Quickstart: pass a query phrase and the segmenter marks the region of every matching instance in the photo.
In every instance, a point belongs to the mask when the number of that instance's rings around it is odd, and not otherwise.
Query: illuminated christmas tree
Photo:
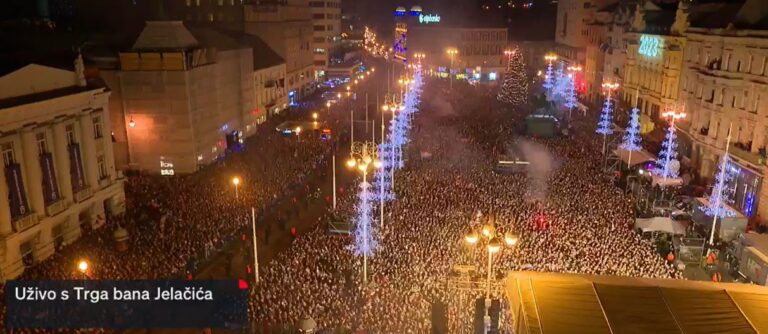
[[[576,93],[575,83],[575,79],[571,73],[568,77],[568,82],[565,97],[564,107],[567,109],[571,109],[576,107],[578,101]]]
[[[630,120],[625,132],[622,143],[618,146],[622,149],[630,152],[639,151],[642,149],[642,138],[640,132],[639,109],[635,106],[631,111]]]
[[[667,178],[674,178],[678,177],[679,161],[676,159],[677,155],[677,150],[676,136],[674,126],[669,126],[664,142],[662,144],[662,148],[659,153],[656,166],[653,171],[654,174],[660,177]]]
[[[596,131],[599,134],[605,135],[609,135],[613,133],[612,126],[612,104],[609,96],[605,101],[600,117],[600,119],[598,123],[598,127]]]
[[[528,81],[526,73],[525,66],[522,54],[519,49],[515,49],[509,57],[509,61],[505,75],[503,84],[497,97],[500,101],[511,104],[516,106],[523,105],[527,102],[528,92]]]

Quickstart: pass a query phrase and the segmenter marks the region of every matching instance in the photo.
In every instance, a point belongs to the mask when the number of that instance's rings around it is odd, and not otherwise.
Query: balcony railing
[[[38,223],[37,215],[33,212],[30,213],[17,219],[13,223],[13,227],[15,232],[21,232],[26,230],[34,226]]]
[[[92,196],[93,192],[91,188],[87,187],[79,191],[74,194],[75,201],[79,203]]]
[[[105,176],[99,180],[99,188],[101,189],[105,188],[110,185],[110,180],[108,176]]]
[[[62,212],[67,209],[67,204],[65,200],[60,200],[58,201],[53,203],[47,206],[46,207],[46,214],[49,216],[54,216]]]
[[[730,145],[730,153],[734,156],[740,159],[748,162],[756,166],[766,165],[765,164],[766,159],[759,154],[758,153],[754,153],[750,151],[735,145],[735,143]]]

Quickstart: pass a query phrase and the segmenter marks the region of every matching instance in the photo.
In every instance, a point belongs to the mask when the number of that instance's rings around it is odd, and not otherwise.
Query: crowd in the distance
[[[455,265],[473,265],[479,278],[485,275],[487,254],[482,247],[468,247],[463,236],[492,219],[499,234],[510,231],[520,238],[515,248],[502,249],[494,258],[496,276],[511,269],[625,276],[679,278],[679,273],[654,252],[653,245],[632,230],[633,215],[631,199],[617,188],[598,170],[600,143],[593,133],[594,119],[581,118],[575,122],[571,138],[527,139],[535,148],[552,157],[551,166],[531,166],[552,169],[540,182],[531,182],[532,174],[497,175],[493,172],[494,162],[517,136],[516,129],[523,116],[496,105],[491,95],[482,88],[456,85],[461,93],[445,94],[436,82],[425,87],[421,111],[417,114],[406,168],[396,174],[397,200],[386,206],[384,228],[379,228],[379,247],[369,264],[369,285],[362,285],[362,260],[350,251],[351,239],[327,233],[320,228],[296,240],[291,249],[270,262],[264,270],[264,280],[251,301],[257,328],[263,332],[277,324],[296,324],[302,317],[312,317],[323,330],[340,329],[365,330],[371,333],[429,333],[433,320],[446,323],[450,333],[470,332],[474,298],[483,295],[481,291],[462,290],[448,278]],[[340,203],[349,216],[356,199],[352,193]],[[446,305],[445,316],[432,318],[432,305]]]
[[[434,321],[445,325],[451,333],[470,332],[473,300],[483,292],[460,289],[449,277],[455,265],[474,265],[477,277],[484,277],[487,256],[482,247],[469,247],[463,237],[491,219],[499,233],[510,231],[519,237],[516,247],[503,249],[494,258],[496,277],[511,269],[647,277],[679,277],[678,273],[654,253],[652,245],[631,230],[633,215],[629,199],[598,171],[599,142],[592,130],[593,118],[577,121],[571,138],[527,139],[554,158],[551,170],[540,183],[532,182],[530,174],[499,175],[493,172],[494,161],[514,141],[521,116],[500,107],[485,88],[456,85],[457,92],[446,94],[444,84],[432,81],[424,87],[421,110],[415,117],[405,168],[396,174],[395,191],[398,199],[386,205],[384,226],[376,222],[379,246],[368,262],[369,285],[362,285],[362,259],[351,252],[352,237],[328,233],[322,220],[310,231],[301,235],[283,252],[261,267],[261,284],[252,291],[250,308],[254,333],[274,333],[281,328],[293,328],[302,317],[313,317],[321,331],[342,330],[364,330],[370,333],[429,333]],[[313,170],[326,166],[332,144],[321,141],[301,141],[279,137],[273,130],[255,136],[259,144],[195,175],[170,178],[139,176],[126,178],[127,215],[110,221],[129,229],[131,248],[126,253],[115,252],[110,227],[91,232],[50,259],[26,271],[22,279],[80,279],[74,263],[85,257],[94,264],[91,275],[96,278],[128,279],[182,277],[189,271],[189,263],[206,250],[214,251],[249,223],[247,203],[263,203],[260,212],[268,212],[285,200],[309,194],[304,184]],[[356,201],[356,191],[347,191],[340,197],[338,214],[349,221]],[[230,178],[241,176],[240,201],[235,201]],[[443,305],[446,313],[432,317],[433,305]]]
[[[88,275],[90,279],[136,279],[187,278],[197,270],[196,264],[223,247],[226,241],[238,235],[239,230],[250,225],[250,206],[255,205],[260,217],[270,216],[285,222],[297,211],[288,202],[295,198],[306,197],[310,183],[318,182],[313,175],[328,168],[333,141],[308,140],[307,133],[302,141],[292,137],[283,137],[273,130],[279,119],[262,126],[257,134],[246,142],[249,146],[244,152],[230,155],[224,161],[218,162],[195,174],[175,177],[137,175],[125,177],[126,214],[109,218],[108,226],[91,231],[86,228],[82,237],[71,245],[64,246],[48,259],[26,270],[20,279],[83,279],[84,275],[77,270],[77,262],[83,258],[90,263]],[[129,232],[129,251],[117,252],[112,234],[118,224]],[[236,176],[241,180],[237,201],[231,179]],[[22,332],[47,333],[51,330],[26,330]]]

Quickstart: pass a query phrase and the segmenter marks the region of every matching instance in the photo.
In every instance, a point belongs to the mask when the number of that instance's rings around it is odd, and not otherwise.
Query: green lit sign
[[[651,35],[641,35],[640,40],[640,46],[637,53],[650,57],[656,57],[660,55],[661,51],[661,45],[662,41],[660,37],[655,36]]]

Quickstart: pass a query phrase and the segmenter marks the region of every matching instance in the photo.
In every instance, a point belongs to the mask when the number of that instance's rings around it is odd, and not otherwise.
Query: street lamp
[[[129,121],[129,126],[132,128],[134,128],[136,124],[135,121],[134,122],[132,115]]]
[[[612,91],[619,88],[619,84],[616,82],[607,81],[602,84],[602,88],[606,90],[606,95],[607,107],[610,108]],[[602,152],[604,156],[606,153],[606,141],[607,133],[603,133],[603,145]],[[611,127],[613,125],[609,124],[607,126]]]
[[[488,253],[488,267],[486,287],[486,295],[485,302],[486,312],[484,318],[485,332],[488,333],[490,326],[490,316],[489,312],[491,304],[491,287],[493,268],[493,254],[500,252],[503,245],[500,240],[501,235],[498,235],[495,226],[492,224],[485,224],[480,228],[480,233],[473,231],[463,237],[469,245],[473,246],[479,243],[481,234],[488,241],[486,247],[485,247]],[[518,237],[508,230],[503,236],[504,243],[507,247],[511,248],[517,245],[518,241]]]
[[[452,71],[454,57],[457,53],[458,55],[458,50],[455,48],[450,48],[446,50],[446,51],[449,56],[450,60],[449,72],[450,82],[450,88],[452,91],[452,84],[453,80]]]
[[[78,261],[77,265],[77,269],[84,277],[89,278],[90,278],[88,272],[90,268],[90,266],[87,260],[83,259],[82,259]]]
[[[350,153],[350,157],[347,162],[347,166],[351,168],[356,168],[362,173],[363,177],[361,185],[365,208],[362,209],[364,219],[370,219],[369,212],[367,207],[368,203],[368,193],[367,176],[369,169],[377,169],[381,167],[381,163],[378,158],[378,148],[375,142],[353,142]],[[362,254],[363,252],[363,283],[367,285],[367,273],[368,267],[367,263],[368,253],[370,249],[369,241],[368,237],[370,232],[367,230],[368,224],[363,222],[361,225],[363,229],[362,233],[363,237]]]
[[[241,181],[239,177],[235,176],[236,177],[233,177],[231,181],[234,186],[235,186],[236,198],[237,199],[239,199],[239,193],[238,188],[239,190],[239,185]]]
[[[313,112],[312,115],[313,120],[316,122],[318,118],[318,114],[317,112]]]
[[[671,142],[670,143],[672,147],[668,147],[668,153],[663,162],[664,166],[663,171],[664,180],[666,181],[668,174],[668,170],[670,162],[673,158],[672,154],[674,149],[674,144],[671,144],[674,139],[673,135],[676,129],[674,124],[676,120],[686,118],[686,113],[678,110],[673,106],[669,106],[666,111],[662,113],[662,117],[669,118],[670,122],[668,130]]]

